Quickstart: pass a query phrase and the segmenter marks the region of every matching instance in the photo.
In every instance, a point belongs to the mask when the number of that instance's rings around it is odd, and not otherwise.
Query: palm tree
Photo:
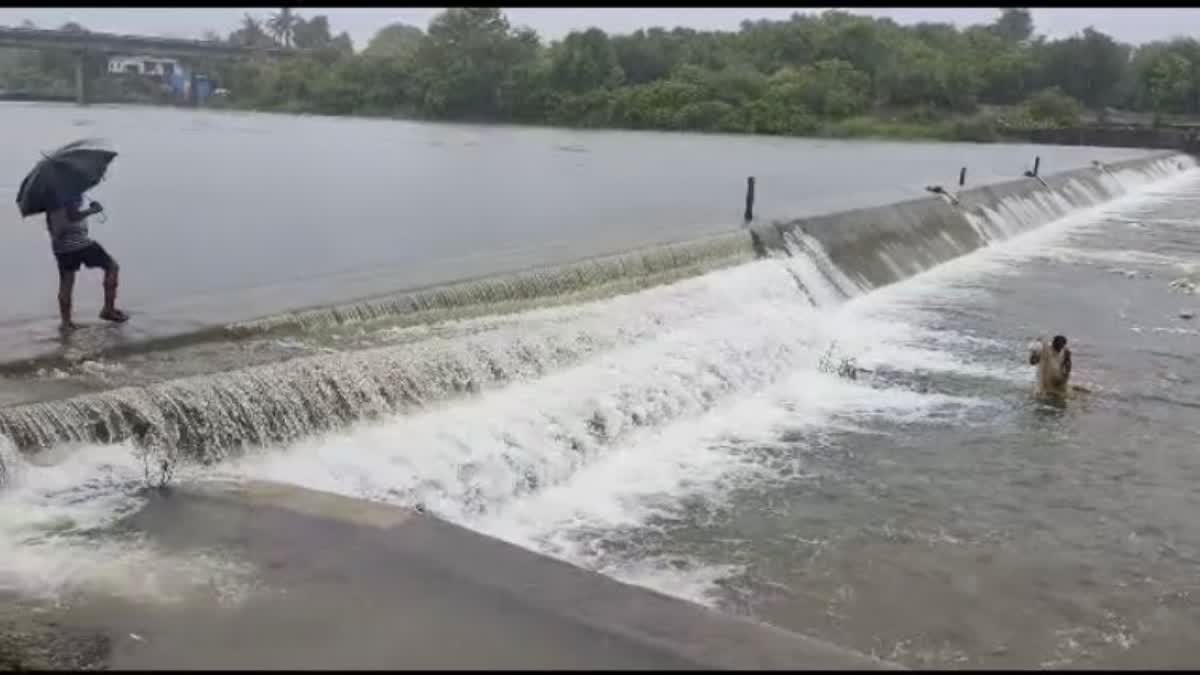
[[[276,14],[270,17],[267,24],[269,29],[272,33],[284,46],[289,47],[292,45],[297,18],[288,7],[284,7]]]
[[[248,13],[245,13],[243,18],[241,30],[248,35],[255,35],[263,32],[262,25],[259,20]]]
[[[241,34],[242,41],[245,41],[247,47],[262,47],[264,43],[268,42],[268,37],[263,29],[263,22],[251,16],[247,13],[241,20],[241,30],[237,31]]]
[[[239,29],[230,35],[229,42],[243,46],[259,48],[275,45],[274,40],[267,34],[259,20],[249,14],[245,14]]]

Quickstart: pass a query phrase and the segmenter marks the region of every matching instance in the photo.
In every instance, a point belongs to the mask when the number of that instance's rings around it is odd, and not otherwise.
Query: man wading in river
[[[1069,391],[1068,386],[1072,368],[1071,353],[1067,345],[1067,337],[1057,334],[1048,344],[1044,338],[1039,338],[1030,345],[1029,363],[1037,368],[1035,395],[1040,398],[1065,399]]]
[[[62,329],[69,330],[77,327],[72,320],[72,308],[73,290],[76,274],[81,266],[103,269],[104,306],[99,315],[104,320],[120,323],[128,320],[128,315],[115,307],[119,266],[103,247],[89,237],[87,218],[103,211],[103,207],[93,200],[87,209],[81,211],[82,195],[69,195],[66,199],[60,200],[59,208],[46,211],[47,226],[51,240],[51,247],[57,262],[60,279],[58,298]]]

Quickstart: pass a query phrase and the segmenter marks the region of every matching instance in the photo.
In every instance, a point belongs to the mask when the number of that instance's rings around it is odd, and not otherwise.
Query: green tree
[[[263,48],[277,46],[275,40],[269,35],[261,21],[247,13],[243,17],[241,25],[239,29],[230,34],[227,40],[230,44],[244,47]]]
[[[1156,60],[1149,73],[1147,82],[1152,110],[1156,113],[1180,113],[1186,111],[1193,99],[1192,64],[1181,54],[1172,52],[1164,54]]]
[[[1129,78],[1127,103],[1135,108],[1153,110],[1160,113],[1167,112],[1195,114],[1200,112],[1200,43],[1191,38],[1179,38],[1164,42],[1155,42],[1140,46],[1135,52],[1130,70],[1132,74]]]
[[[353,53],[353,44],[348,34],[343,32],[336,37],[332,35],[327,17],[323,15],[318,15],[307,20],[295,14],[292,32],[292,45],[297,48],[321,52],[318,56],[320,60],[330,63],[340,57],[349,55]]]
[[[823,13],[821,30],[815,38],[818,45],[817,60],[836,60],[846,62],[873,81],[894,56],[893,44],[889,40],[895,32],[895,24],[835,11]]]
[[[1031,86],[1037,75],[1036,64],[1027,52],[1020,50],[1007,50],[981,59],[978,63],[979,93],[981,100],[1001,104],[1014,104],[1023,100],[1029,95]]]
[[[1064,127],[1079,126],[1082,114],[1082,108],[1078,101],[1056,88],[1050,88],[1039,92],[1030,98],[1026,105],[1026,111],[1030,118],[1037,122],[1047,123],[1055,126]]]
[[[533,123],[543,123],[551,121],[571,125],[578,124],[580,116],[570,112],[564,112],[564,100],[570,97],[556,90],[552,85],[551,65],[548,57],[541,55],[515,66],[502,82],[498,96],[498,107],[504,119]],[[605,106],[609,106],[610,98],[597,99]],[[589,101],[580,101],[578,105],[585,104]]]
[[[1034,23],[1028,8],[1005,8],[998,19],[990,27],[991,31],[1007,43],[1013,44],[1026,42],[1032,38],[1034,30]]]
[[[659,28],[653,28],[647,31],[639,30],[628,36],[615,36],[612,41],[619,65],[627,83],[634,85],[645,84],[666,78],[676,67],[681,60],[679,38]]]
[[[624,76],[616,52],[606,33],[595,27],[582,32],[572,32],[560,43],[553,45],[550,58],[552,83],[560,91],[575,94],[603,88],[611,88],[620,84]]]
[[[298,15],[294,15],[291,34],[292,46],[303,49],[320,49],[329,47],[333,39],[327,17],[320,15],[315,16],[307,20]]]
[[[283,7],[275,14],[270,17],[267,23],[267,28],[280,44],[286,47],[293,46],[294,35],[297,22],[297,17],[289,7]]]
[[[711,70],[691,65],[682,66],[672,78],[693,84],[703,88],[709,98],[737,106],[763,97],[768,87],[768,78],[751,66],[742,64],[727,66],[718,70]]]
[[[794,108],[805,113],[811,112],[834,119],[839,119],[864,112],[870,104],[870,82],[867,75],[856,70],[850,63],[835,59],[829,59],[795,69],[785,67],[770,78],[765,102],[773,109],[782,109]]]
[[[410,59],[415,55],[425,35],[421,28],[401,23],[393,23],[379,30],[372,38],[364,50],[364,54],[371,57],[391,57],[403,59]]]
[[[432,19],[427,32],[428,38],[422,42],[414,58],[424,90],[424,108],[428,113],[452,119],[494,118],[501,112],[500,93],[502,84],[512,69],[537,57],[540,45],[536,33],[526,28],[513,29],[502,12],[496,8],[451,8]]]
[[[1111,37],[1087,27],[1082,34],[1058,41],[1046,43],[1035,49],[1035,56],[1041,65],[1040,83],[1042,87],[1060,87],[1064,92],[1088,106],[1097,108],[1111,104],[1129,66],[1129,47],[1116,42]]]
[[[354,45],[353,40],[347,31],[341,31],[338,35],[333,38],[329,44],[329,48],[340,55],[348,56],[354,53]]]
[[[935,23],[923,22],[911,26],[910,33],[912,37],[922,42],[929,47],[944,53],[953,53],[962,50],[963,36],[953,24],[945,23]]]
[[[779,134],[839,133],[848,135],[878,132],[989,140],[1005,129],[1078,123],[1085,105],[1099,110],[1111,105],[1167,113],[1200,113],[1200,43],[1188,37],[1131,48],[1092,28],[1058,41],[1036,36],[1030,10],[1007,7],[990,23],[964,27],[928,22],[909,26],[840,11],[795,14],[783,21],[744,21],[737,31],[649,28],[618,36],[594,29],[573,32],[545,47],[533,30],[513,27],[498,8],[456,7],[436,15],[426,31],[399,23],[383,27],[358,55],[345,31],[337,34],[326,16],[302,17],[286,7],[263,22],[247,14],[227,39],[230,44],[261,48],[281,44],[312,50],[302,58],[221,60],[201,65],[235,93],[233,103],[246,107],[339,114],[403,115],[452,120],[511,120],[531,123]],[[0,86],[70,93],[75,59],[66,53],[0,50]],[[976,103],[1020,107],[976,114]],[[91,58],[86,67],[103,69],[103,64]]]
[[[704,102],[706,98],[704,89],[694,84],[670,80],[663,80],[653,83],[624,88],[618,91],[613,101],[612,119],[617,125],[637,129],[678,129],[679,118],[678,111],[691,104]]]

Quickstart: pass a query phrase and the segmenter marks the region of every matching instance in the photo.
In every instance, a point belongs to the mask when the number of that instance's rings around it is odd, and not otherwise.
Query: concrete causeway
[[[177,488],[156,496],[121,526],[143,533],[167,550],[219,550],[256,567],[256,591],[235,607],[209,603],[162,605],[95,600],[73,607],[63,625],[107,633],[111,646],[107,666],[116,669],[410,669],[872,669],[897,667],[808,637],[735,617],[604,577],[426,515],[385,505],[273,483],[249,483]]]

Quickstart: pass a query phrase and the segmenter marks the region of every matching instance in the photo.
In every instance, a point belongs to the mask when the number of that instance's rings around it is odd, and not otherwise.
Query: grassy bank
[[[484,119],[456,120],[462,123],[605,130],[624,130],[690,133],[727,133],[800,138],[946,142],[1029,142],[1030,131],[1040,128],[1055,128],[1058,124],[1033,122],[1018,108],[982,111],[970,114],[941,114],[923,107],[914,109],[880,112],[833,120],[807,119],[790,129],[766,128],[739,128],[734,125],[713,125],[696,128],[682,128],[678,125],[653,126],[612,123],[604,124],[594,119],[529,122],[499,121]],[[280,114],[303,114],[445,123],[456,122],[420,114],[414,111],[364,108],[350,112],[332,112],[295,99],[274,106],[236,99],[212,108]]]

